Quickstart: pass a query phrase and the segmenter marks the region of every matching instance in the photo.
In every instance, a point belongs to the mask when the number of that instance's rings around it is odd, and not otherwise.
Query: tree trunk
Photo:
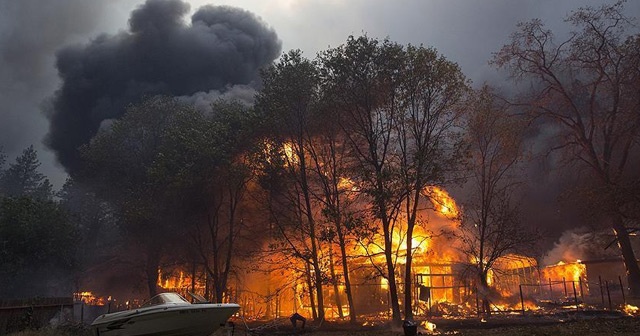
[[[349,273],[349,269],[347,261],[347,255],[344,236],[339,225],[338,226],[338,235],[341,253],[342,264],[343,268],[343,273],[345,285],[345,290],[347,297],[349,308],[349,319],[351,323],[355,323],[357,321],[356,310],[354,306],[354,302],[352,293]]]
[[[412,250],[412,233],[414,225],[409,223],[407,230],[407,240],[406,259],[404,279],[405,284],[404,285],[404,311],[406,320],[413,320],[412,302],[413,304],[412,291]]]
[[[305,267],[307,284],[309,291],[310,305],[312,309],[312,316],[314,320],[318,319],[318,316],[315,303],[315,297],[314,297],[312,281],[311,275],[310,268],[309,264],[305,262]]]
[[[329,252],[330,270],[331,272],[332,280],[334,291],[334,293],[336,304],[338,308],[339,317],[340,319],[344,319],[344,314],[342,308],[342,303],[341,301],[339,289],[338,282],[336,275],[335,268],[333,260],[333,255],[332,248],[330,245]]]
[[[483,313],[487,316],[491,316],[491,303],[488,296],[489,294],[490,289],[488,283],[488,276],[487,272],[482,271],[479,275],[480,287],[482,290],[481,295],[482,305],[482,309]]]
[[[153,247],[148,248],[146,266],[145,273],[146,271],[148,290],[150,298],[158,294],[157,287],[158,278],[159,260],[159,252]]]
[[[313,217],[313,208],[311,204],[311,198],[307,178],[306,158],[303,151],[300,149],[298,156],[300,164],[300,175],[302,191],[304,198],[305,206],[305,210],[309,228],[309,238],[311,246],[311,257],[314,270],[314,274],[318,311],[318,320],[324,320],[324,310],[323,287],[321,270],[318,252],[318,242],[316,238],[315,225],[315,221]],[[303,138],[298,138],[299,144],[303,144]]]
[[[215,286],[216,303],[223,303],[223,298],[225,290],[225,289],[222,284],[222,280],[218,278],[218,279],[219,280],[215,281]]]
[[[401,324],[401,317],[399,304],[398,299],[398,295],[396,283],[395,278],[395,270],[393,262],[392,248],[391,239],[391,235],[388,224],[383,224],[384,228],[385,240],[385,256],[387,269],[389,290],[392,312],[392,319],[394,324],[399,325]]]
[[[323,292],[322,277],[319,260],[318,258],[317,251],[314,244],[312,242],[312,251],[313,255],[312,257],[314,269],[315,278],[315,286],[316,292],[318,313],[317,318],[320,321],[324,320],[325,316],[324,315],[324,307]]]
[[[196,287],[195,289],[196,283],[196,277],[197,267],[196,258],[194,255],[192,258],[191,281],[191,285],[190,283],[191,291],[192,293],[196,293]]]
[[[640,297],[640,269],[630,241],[628,232],[620,216],[615,216],[612,224],[624,261],[626,269],[630,293],[630,296],[635,297]]]

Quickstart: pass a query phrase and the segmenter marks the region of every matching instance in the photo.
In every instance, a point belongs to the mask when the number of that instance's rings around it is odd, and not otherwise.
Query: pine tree
[[[22,155],[17,157],[15,163],[10,164],[0,177],[0,192],[5,195],[10,197],[23,196],[30,196],[39,199],[50,199],[53,195],[51,182],[41,173],[38,170],[40,163],[37,156],[37,152],[31,145],[23,151]],[[0,158],[0,164],[4,160]]]

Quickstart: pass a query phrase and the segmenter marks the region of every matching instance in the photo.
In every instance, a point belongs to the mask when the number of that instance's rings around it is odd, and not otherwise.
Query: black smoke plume
[[[203,6],[192,15],[190,24],[182,20],[189,11],[189,5],[179,0],[149,0],[132,12],[129,21],[129,30],[115,35],[100,35],[88,44],[71,46],[58,51],[56,64],[62,83],[60,89],[56,92],[49,112],[50,128],[46,141],[66,170],[71,173],[78,168],[79,162],[77,148],[86,143],[96,134],[103,122],[119,118],[127,105],[138,102],[143,96],[160,94],[176,96],[191,96],[198,93],[217,91],[223,92],[235,85],[249,85],[258,78],[259,69],[271,63],[280,54],[281,44],[275,32],[251,12],[227,6]]]

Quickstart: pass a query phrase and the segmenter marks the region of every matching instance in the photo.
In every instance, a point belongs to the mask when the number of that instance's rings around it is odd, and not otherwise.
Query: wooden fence
[[[38,328],[49,325],[53,322],[63,323],[73,320],[73,309],[74,305],[72,297],[64,297],[60,298],[42,298],[20,299],[4,299],[0,300],[0,335],[4,335],[29,328]]]

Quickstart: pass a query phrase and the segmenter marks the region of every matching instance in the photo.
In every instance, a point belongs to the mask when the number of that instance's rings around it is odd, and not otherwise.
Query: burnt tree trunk
[[[483,313],[487,316],[491,316],[491,303],[489,297],[489,292],[490,290],[488,282],[488,272],[484,271],[479,273],[480,288],[482,289],[481,298],[481,304],[482,304],[481,308]]]
[[[160,254],[158,250],[152,245],[147,253],[147,257],[145,270],[149,295],[151,297],[155,296],[158,292],[157,288],[158,278],[158,272],[160,260]]]
[[[627,229],[624,225],[621,216],[616,216],[613,220],[613,229],[624,260],[630,292],[630,295],[634,297],[640,297],[640,268],[638,264],[637,259],[633,250]]]

